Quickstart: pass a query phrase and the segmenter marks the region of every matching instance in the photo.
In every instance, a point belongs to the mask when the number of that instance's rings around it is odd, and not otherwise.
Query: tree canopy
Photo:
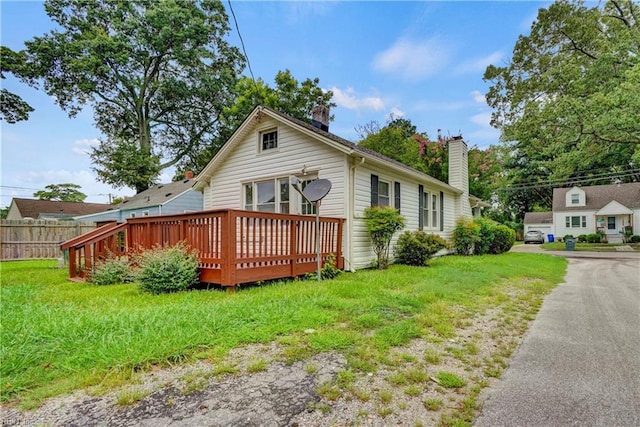
[[[8,123],[15,123],[19,121],[28,120],[30,112],[35,110],[18,95],[11,92],[4,88],[0,89],[0,120],[4,120]],[[28,79],[28,75],[26,65],[26,56],[25,52],[16,52],[4,46],[0,46],[0,79],[6,79],[6,73],[13,73],[17,78]]]
[[[87,104],[93,107],[96,127],[104,134],[104,139],[91,155],[99,180],[117,187],[127,186],[142,191],[148,188],[163,169],[176,164],[187,154],[200,152],[215,139],[220,115],[224,107],[233,103],[233,89],[244,66],[244,59],[237,48],[229,45],[225,39],[229,29],[227,15],[221,2],[210,0],[188,1],[179,0],[153,1],[136,0],[112,2],[89,2],[77,0],[46,0],[45,11],[60,28],[26,43],[31,67],[37,76],[43,79],[45,92],[55,97],[59,106],[73,116]]]
[[[451,138],[441,135],[439,129],[437,139],[431,140],[426,132],[419,132],[409,119],[403,118],[391,117],[386,126],[382,127],[377,122],[371,122],[355,128],[363,138],[358,144],[409,166],[444,182],[448,182],[448,143]],[[503,160],[501,151],[495,147],[481,149],[476,146],[471,146],[468,150],[470,193],[484,200],[490,200],[498,186],[501,185]]]
[[[63,201],[68,202],[83,202],[87,196],[80,191],[81,186],[73,183],[63,183],[61,184],[50,184],[45,186],[45,190],[40,190],[32,194],[36,197],[41,200]]]
[[[307,78],[300,82],[286,69],[277,73],[274,79],[275,86],[271,87],[260,77],[255,82],[253,78],[244,76],[239,79],[233,91],[234,95],[234,101],[224,108],[220,116],[220,129],[218,139],[204,151],[195,156],[188,153],[184,160],[187,165],[182,168],[191,168],[197,171],[205,167],[218,150],[257,105],[267,106],[303,121],[311,122],[312,111],[319,97],[323,99],[325,105],[331,108],[337,106],[331,100],[334,94],[330,91],[323,91],[320,87],[318,78],[311,79]],[[334,120],[332,115],[329,120]]]
[[[513,184],[531,184],[530,188],[511,192],[511,201],[521,203],[524,199],[524,211],[539,206],[550,207],[550,189],[536,184],[568,185],[581,179],[592,184],[607,183],[613,178],[636,181],[639,175],[631,176],[624,172],[640,168],[640,27],[638,22],[640,7],[637,2],[610,0],[603,4],[588,4],[582,1],[559,0],[539,12],[529,34],[520,36],[516,42],[510,62],[502,67],[491,65],[485,70],[484,79],[492,83],[486,100],[493,109],[492,125],[501,130],[501,140],[507,144],[509,155],[506,166]],[[597,177],[604,177],[604,181],[596,181]]]

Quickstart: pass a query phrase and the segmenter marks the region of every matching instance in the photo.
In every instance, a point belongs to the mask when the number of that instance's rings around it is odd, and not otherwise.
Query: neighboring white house
[[[331,180],[332,189],[320,205],[320,216],[345,218],[344,248],[345,269],[353,271],[359,268],[369,267],[374,258],[371,242],[364,223],[364,209],[373,205],[394,205],[406,220],[405,230],[423,229],[450,240],[457,218],[472,216],[472,207],[478,207],[480,200],[469,196],[467,146],[461,137],[454,137],[449,146],[449,184],[445,183],[396,161],[364,148],[328,132],[328,114],[315,116],[312,125],[266,107],[257,106],[204,169],[196,178],[196,187],[204,192],[204,210],[226,208],[298,214],[314,214],[313,208],[290,186],[292,177],[299,179],[303,184],[319,178]]]
[[[566,188],[555,188],[553,194],[553,217],[555,234],[561,237],[570,234],[576,237],[583,234],[591,234],[602,230],[610,243],[620,242],[627,227],[631,227],[631,232],[637,235],[640,231],[640,183],[627,183],[623,184],[604,185]]]
[[[195,182],[192,176],[183,180],[164,184],[157,184],[111,208],[107,211],[89,215],[75,216],[74,220],[85,221],[93,221],[97,222],[112,221],[122,222],[128,218],[150,216],[182,214],[188,212],[199,211],[203,210],[203,196],[201,192],[191,189]]]
[[[565,188],[555,188],[553,192],[552,225],[552,233],[559,237],[567,235],[577,236],[601,232],[605,234],[608,242],[613,243],[622,242],[624,233],[628,230],[633,234],[640,234],[640,183],[628,183],[624,184],[603,185]],[[528,212],[525,216],[525,230],[539,226],[532,223],[533,217],[527,218]]]

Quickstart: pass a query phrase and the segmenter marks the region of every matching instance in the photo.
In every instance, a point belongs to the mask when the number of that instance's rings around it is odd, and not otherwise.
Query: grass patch
[[[436,376],[436,378],[441,386],[448,388],[460,388],[466,385],[466,381],[454,374],[449,372],[444,371],[440,371]]]
[[[0,401],[17,402],[23,407],[37,406],[46,398],[89,386],[112,387],[128,383],[138,374],[156,366],[168,366],[204,358],[218,361],[232,349],[248,344],[278,341],[283,347],[282,357],[288,363],[306,359],[316,353],[330,350],[343,353],[354,373],[375,372],[382,361],[389,360],[392,349],[420,337],[434,340],[446,338],[472,317],[473,313],[495,304],[504,288],[523,287],[532,295],[544,295],[564,278],[566,259],[538,254],[509,253],[498,256],[459,257],[452,256],[432,260],[430,268],[393,266],[387,271],[365,270],[321,282],[292,281],[247,288],[235,293],[205,290],[159,295],[143,294],[135,283],[107,286],[68,282],[66,270],[55,268],[56,261],[0,262],[0,321],[2,325],[0,340]],[[220,364],[214,375],[236,373],[237,368]],[[408,372],[404,372],[408,385],[423,380]],[[442,355],[428,354],[424,358],[434,362]],[[256,362],[255,371],[264,369],[263,364]],[[475,351],[471,347],[465,349],[469,355]]]

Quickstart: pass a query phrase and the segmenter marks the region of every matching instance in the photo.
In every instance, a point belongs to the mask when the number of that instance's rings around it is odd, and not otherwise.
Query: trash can
[[[566,238],[565,241],[565,250],[570,251],[574,251],[575,249],[575,238]]]
[[[554,235],[552,234],[548,234],[547,237],[549,243],[555,242],[554,241]]]

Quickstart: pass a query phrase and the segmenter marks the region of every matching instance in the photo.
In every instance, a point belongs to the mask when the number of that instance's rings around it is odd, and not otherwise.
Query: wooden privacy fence
[[[0,259],[5,260],[48,259],[55,259],[61,257],[60,243],[85,233],[96,228],[96,224],[92,222],[83,222],[48,220],[0,220]]]
[[[108,252],[121,255],[160,245],[172,246],[182,241],[199,252],[201,282],[220,284],[224,286],[233,286],[242,283],[296,276],[316,271],[316,238],[320,239],[321,263],[331,254],[335,254],[337,267],[342,269],[344,265],[342,249],[344,219],[321,217],[317,237],[315,217],[295,215],[235,210],[215,210],[180,215],[130,218],[123,224],[109,224],[61,245],[62,249],[69,250],[69,272],[71,278],[83,276],[100,259],[106,257]]]

